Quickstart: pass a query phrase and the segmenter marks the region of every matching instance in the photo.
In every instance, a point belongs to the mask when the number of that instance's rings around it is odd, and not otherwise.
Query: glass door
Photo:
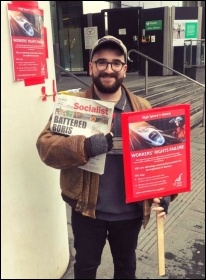
[[[59,35],[60,55],[61,63],[64,68],[69,71],[83,71],[83,61],[81,29],[82,1],[59,1],[61,2],[56,2],[58,5],[59,30]]]

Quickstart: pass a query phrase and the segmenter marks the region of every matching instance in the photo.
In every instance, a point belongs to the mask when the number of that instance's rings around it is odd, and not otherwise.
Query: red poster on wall
[[[179,104],[181,105],[168,106],[150,109],[137,112],[122,113],[122,137],[125,179],[126,197],[126,203],[133,202],[156,197],[160,197],[190,191],[191,184],[190,181],[190,104]]]
[[[36,5],[24,5],[20,6],[16,4],[8,4],[8,14],[10,30],[11,38],[12,53],[13,57],[13,63],[14,81],[24,80],[28,78],[44,78],[47,74],[45,48],[43,17],[43,10],[39,9]]]

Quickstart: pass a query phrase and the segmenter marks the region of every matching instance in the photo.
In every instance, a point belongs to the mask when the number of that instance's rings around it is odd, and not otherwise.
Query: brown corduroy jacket
[[[41,159],[46,165],[60,170],[60,184],[63,200],[70,204],[76,211],[80,211],[84,215],[95,219],[95,212],[97,200],[99,183],[99,175],[95,173],[89,172],[78,168],[78,166],[84,165],[89,161],[84,150],[84,144],[85,136],[78,135],[78,136],[65,136],[53,133],[50,129],[51,117],[46,126],[38,138],[36,145]],[[152,108],[147,100],[131,93],[122,85],[131,103],[133,110],[136,111]],[[143,207],[143,227],[145,228],[149,220],[151,211],[152,200],[144,200]],[[75,95],[88,98],[92,98],[93,84],[89,89],[84,92],[76,94]],[[176,195],[171,197],[173,200]]]

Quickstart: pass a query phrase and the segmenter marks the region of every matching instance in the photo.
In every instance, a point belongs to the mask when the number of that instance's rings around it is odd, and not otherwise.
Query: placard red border
[[[190,104],[179,104],[177,105],[160,107],[136,112],[126,112],[121,114],[122,128],[122,133],[124,168],[125,181],[126,203],[133,202],[156,197],[160,197],[183,192],[189,192],[191,189],[190,153]],[[130,144],[137,138],[142,140],[144,146],[148,145],[148,141],[141,137],[139,133],[136,138],[136,128],[131,131],[131,127],[140,126],[144,125],[144,123],[150,127],[152,122],[165,126],[160,130],[158,127],[158,131],[162,131],[165,136],[165,143],[161,146],[150,147],[151,145],[145,148],[131,150],[135,148]],[[182,143],[170,143],[170,137],[165,134],[165,132],[169,126],[167,128],[167,121],[171,121],[180,115],[184,118],[185,128],[185,137]],[[181,183],[178,183],[178,174],[180,175]],[[172,180],[174,176],[177,180]],[[173,140],[173,136],[171,136],[172,142]],[[153,127],[157,129],[154,125]]]

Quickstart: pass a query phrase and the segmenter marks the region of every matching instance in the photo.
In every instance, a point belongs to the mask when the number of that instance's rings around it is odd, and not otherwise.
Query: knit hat
[[[109,35],[105,36],[96,41],[96,42],[93,46],[92,50],[91,51],[91,61],[94,54],[98,49],[99,47],[104,45],[105,44],[111,43],[111,44],[115,45],[120,49],[121,49],[125,57],[125,61],[127,61],[127,49],[126,47],[121,40],[113,36]]]

